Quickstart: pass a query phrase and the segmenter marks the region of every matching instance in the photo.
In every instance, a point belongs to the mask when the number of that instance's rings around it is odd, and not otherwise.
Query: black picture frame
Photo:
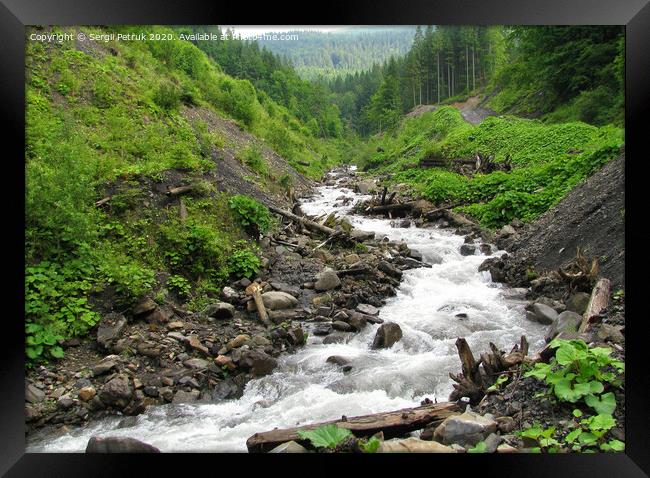
[[[372,0],[284,6],[278,3],[212,2],[155,0],[82,1],[68,0],[0,0],[2,124],[5,177],[4,251],[5,276],[5,298],[0,355],[0,473],[9,476],[111,476],[135,474],[134,466],[169,469],[171,459],[185,465],[185,472],[195,474],[200,464],[215,472],[225,473],[225,461],[247,467],[252,463],[291,472],[289,461],[298,457],[255,455],[220,457],[208,456],[148,455],[26,454],[24,430],[24,266],[21,255],[24,224],[24,165],[18,159],[24,156],[24,27],[36,24],[71,25],[144,24],[316,25],[467,24],[589,24],[626,25],[626,250],[631,260],[626,262],[626,453],[587,455],[456,455],[327,456],[319,455],[302,456],[294,473],[310,473],[311,461],[334,462],[336,467],[358,467],[367,472],[369,466],[395,466],[398,471],[414,473],[450,473],[471,476],[466,465],[478,468],[479,476],[515,476],[536,477],[559,476],[647,476],[650,472],[650,423],[648,419],[648,392],[650,384],[644,345],[647,314],[643,314],[645,282],[632,280],[635,271],[645,273],[642,226],[645,209],[644,178],[648,161],[645,144],[650,97],[650,0],[491,0],[401,1]],[[439,466],[453,466],[454,472],[442,472]]]

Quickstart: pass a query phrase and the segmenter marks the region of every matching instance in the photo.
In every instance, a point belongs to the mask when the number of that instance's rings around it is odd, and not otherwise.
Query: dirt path
[[[466,121],[473,125],[480,124],[486,117],[496,115],[497,113],[491,110],[479,106],[480,102],[480,96],[474,96],[469,98],[464,102],[458,102],[451,104],[460,110],[461,114]]]

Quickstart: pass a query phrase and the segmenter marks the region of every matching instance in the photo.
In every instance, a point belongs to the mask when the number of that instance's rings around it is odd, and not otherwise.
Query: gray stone
[[[421,261],[423,260],[423,254],[416,250],[410,249],[408,255],[410,257],[416,260]]]
[[[217,302],[208,306],[203,312],[206,316],[212,317],[216,319],[228,319],[233,317],[235,312],[235,308],[233,305],[226,302]]]
[[[29,382],[26,382],[25,393],[25,401],[32,403],[38,403],[42,401],[45,397],[45,392],[44,392],[33,384]]]
[[[375,182],[373,181],[359,181],[356,186],[356,191],[359,193],[364,195],[369,193],[370,190],[375,187]]]
[[[484,441],[486,446],[485,453],[492,453],[496,452],[497,448],[501,442],[502,438],[498,435],[494,433],[492,433],[488,435],[488,436]]]
[[[377,316],[379,313],[379,309],[369,304],[358,304],[356,308],[357,311],[363,314],[369,315],[372,316]]]
[[[500,235],[505,237],[516,234],[516,232],[515,228],[510,225],[504,225],[501,229],[499,233]]]
[[[230,398],[234,398],[238,393],[238,387],[233,381],[229,379],[216,384],[213,390],[212,395],[213,400],[222,400]]]
[[[332,324],[333,329],[345,332],[349,332],[353,330],[353,327],[349,324],[345,322],[341,321],[334,321]]]
[[[349,365],[350,361],[346,358],[341,356],[335,355],[334,355],[327,358],[325,362],[341,366]]]
[[[172,403],[178,404],[179,403],[189,403],[194,402],[199,399],[200,392],[197,390],[192,390],[189,392],[181,390],[176,392],[172,401]]]
[[[277,365],[277,360],[264,352],[253,350],[246,350],[242,352],[239,362],[239,366],[243,368],[249,369],[254,376],[261,376],[269,374]]]
[[[67,410],[71,408],[74,404],[74,400],[68,395],[64,395],[60,397],[59,397],[57,401],[57,406],[63,410]]]
[[[88,453],[160,453],[159,449],[151,445],[133,438],[127,437],[107,437],[103,438],[97,437],[91,437],[87,445],[85,452]]]
[[[119,361],[119,357],[116,355],[110,355],[105,357],[99,362],[93,366],[91,370],[94,376],[102,375],[102,374],[106,373],[114,368],[118,365]]]
[[[558,317],[558,313],[551,307],[547,305],[540,303],[534,303],[532,307],[532,316],[526,315],[527,318],[530,318],[540,323],[545,325],[549,325],[553,323]]]
[[[311,333],[315,336],[325,336],[330,334],[332,330],[332,326],[329,324],[317,324],[311,331]]]
[[[405,439],[394,439],[380,442],[381,443],[377,450],[377,453],[457,453],[454,449],[434,441],[422,440],[415,437],[410,437]]]
[[[317,291],[325,291],[333,289],[339,286],[341,282],[336,272],[330,269],[325,269],[316,276],[316,280],[314,286]]]
[[[386,261],[380,261],[378,265],[378,269],[386,274],[395,278],[401,280],[403,274],[401,270],[398,269],[394,266]]]
[[[290,441],[277,446],[268,452],[271,453],[308,453],[308,450],[306,448],[294,441]]]
[[[277,291],[270,291],[262,294],[262,299],[265,307],[271,310],[285,309],[294,308],[298,304],[298,300],[293,296],[285,292]]]
[[[474,254],[476,250],[476,246],[472,244],[463,244],[460,249],[460,254],[463,256],[475,255]]]
[[[223,288],[221,292],[221,296],[224,300],[231,301],[235,300],[239,298],[239,295],[235,289],[227,286]]]
[[[611,324],[601,324],[598,330],[597,335],[598,338],[603,341],[615,343],[622,343],[625,339],[625,338],[621,331],[620,327],[609,325]]]
[[[442,422],[436,429],[434,433],[434,439],[446,445],[453,443],[459,444],[464,447],[474,446],[479,442],[483,440],[489,435],[497,431],[497,424],[495,420],[480,415],[470,411],[449,417]]]
[[[136,316],[147,314],[151,312],[156,309],[157,305],[155,301],[148,297],[144,297],[133,307],[132,312],[133,315]]]
[[[115,341],[120,338],[127,324],[127,320],[122,314],[110,313],[103,317],[99,324],[97,332],[97,342],[106,349]]]
[[[402,338],[402,331],[398,324],[391,322],[381,324],[377,331],[372,346],[373,349],[384,348],[389,348]]]
[[[572,311],[563,311],[557,318],[548,328],[546,336],[546,341],[549,342],[559,334],[563,332],[577,332],[582,320],[582,316]]]
[[[103,403],[123,408],[127,406],[131,399],[133,392],[128,376],[123,374],[119,374],[106,383],[99,394],[99,397]]]
[[[363,329],[367,324],[366,315],[359,313],[355,313],[350,316],[347,322],[355,331],[359,331]]]
[[[204,369],[208,367],[209,363],[208,361],[200,358],[193,358],[186,360],[184,363],[185,366],[191,369]]]
[[[578,314],[584,314],[590,299],[590,294],[583,292],[578,292],[573,294],[572,294],[566,302],[566,306],[567,310],[574,312]]]
[[[365,241],[374,239],[375,235],[375,233],[374,232],[364,231],[357,229],[352,229],[351,233],[350,231],[350,236],[354,239],[362,242]]]
[[[350,265],[354,264],[360,261],[360,259],[358,255],[353,253],[345,256],[344,259],[347,264]]]

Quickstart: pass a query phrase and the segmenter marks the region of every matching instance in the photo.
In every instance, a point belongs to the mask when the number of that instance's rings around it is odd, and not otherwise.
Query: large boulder
[[[128,376],[123,374],[118,374],[104,385],[99,395],[100,400],[105,404],[122,408],[126,407],[132,398],[133,392]]]
[[[563,332],[577,332],[582,320],[582,316],[572,311],[563,311],[549,327],[546,336],[546,341],[549,342],[559,334]]]
[[[335,288],[339,286],[341,282],[336,272],[330,269],[325,269],[316,276],[316,281],[314,285],[315,290],[322,292],[323,291],[327,291]]]
[[[434,433],[434,439],[442,443],[447,445],[455,443],[464,447],[473,446],[484,439],[489,435],[497,431],[497,421],[470,411],[468,411],[462,414],[449,417],[442,422],[436,429]]]
[[[247,350],[243,351],[239,360],[239,366],[246,369],[250,369],[251,373],[255,376],[261,376],[269,374],[277,365],[277,360],[269,355],[263,352],[255,350]]]
[[[376,316],[380,313],[378,308],[374,306],[369,304],[361,303],[356,306],[356,310],[361,313],[364,314],[372,316]]]
[[[127,324],[126,318],[122,314],[110,313],[103,317],[99,324],[97,332],[97,341],[103,348],[107,349],[120,338]]]
[[[127,437],[107,437],[103,438],[97,437],[91,437],[87,445],[85,452],[88,453],[160,453],[159,449],[151,445],[133,438]]]
[[[590,299],[590,294],[583,292],[577,292],[572,294],[566,302],[566,310],[574,312],[578,314],[584,314]]]
[[[381,324],[377,331],[372,346],[373,349],[384,348],[389,348],[402,338],[402,330],[398,324],[391,322]]]
[[[228,319],[233,317],[235,312],[235,307],[231,304],[224,302],[217,302],[210,305],[205,309],[203,313],[209,317],[212,317],[216,319]]]
[[[375,188],[375,182],[373,181],[359,181],[356,186],[356,191],[359,193],[364,195],[369,193],[371,189]]]
[[[262,294],[262,298],[264,305],[267,309],[273,310],[294,308],[298,304],[298,300],[293,296],[285,292],[277,291],[270,291]]]
[[[545,304],[540,303],[536,303],[532,305],[532,310],[526,313],[526,318],[540,323],[546,325],[552,324],[556,321],[558,317],[558,313],[551,307]]]
[[[148,297],[143,297],[145,298],[140,299],[138,303],[132,308],[132,314],[135,316],[139,316],[151,313],[153,311],[158,307],[155,301]]]

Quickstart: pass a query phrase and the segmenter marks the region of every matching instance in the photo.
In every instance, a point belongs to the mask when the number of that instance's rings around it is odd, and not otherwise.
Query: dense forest
[[[413,40],[414,27],[350,27],[337,32],[294,31],[299,40],[293,41],[278,41],[258,39],[259,46],[290,60],[295,70],[301,77],[313,80],[320,78],[331,79],[343,75],[366,71],[376,64],[382,64],[392,57],[400,57],[406,54],[410,48]]]

